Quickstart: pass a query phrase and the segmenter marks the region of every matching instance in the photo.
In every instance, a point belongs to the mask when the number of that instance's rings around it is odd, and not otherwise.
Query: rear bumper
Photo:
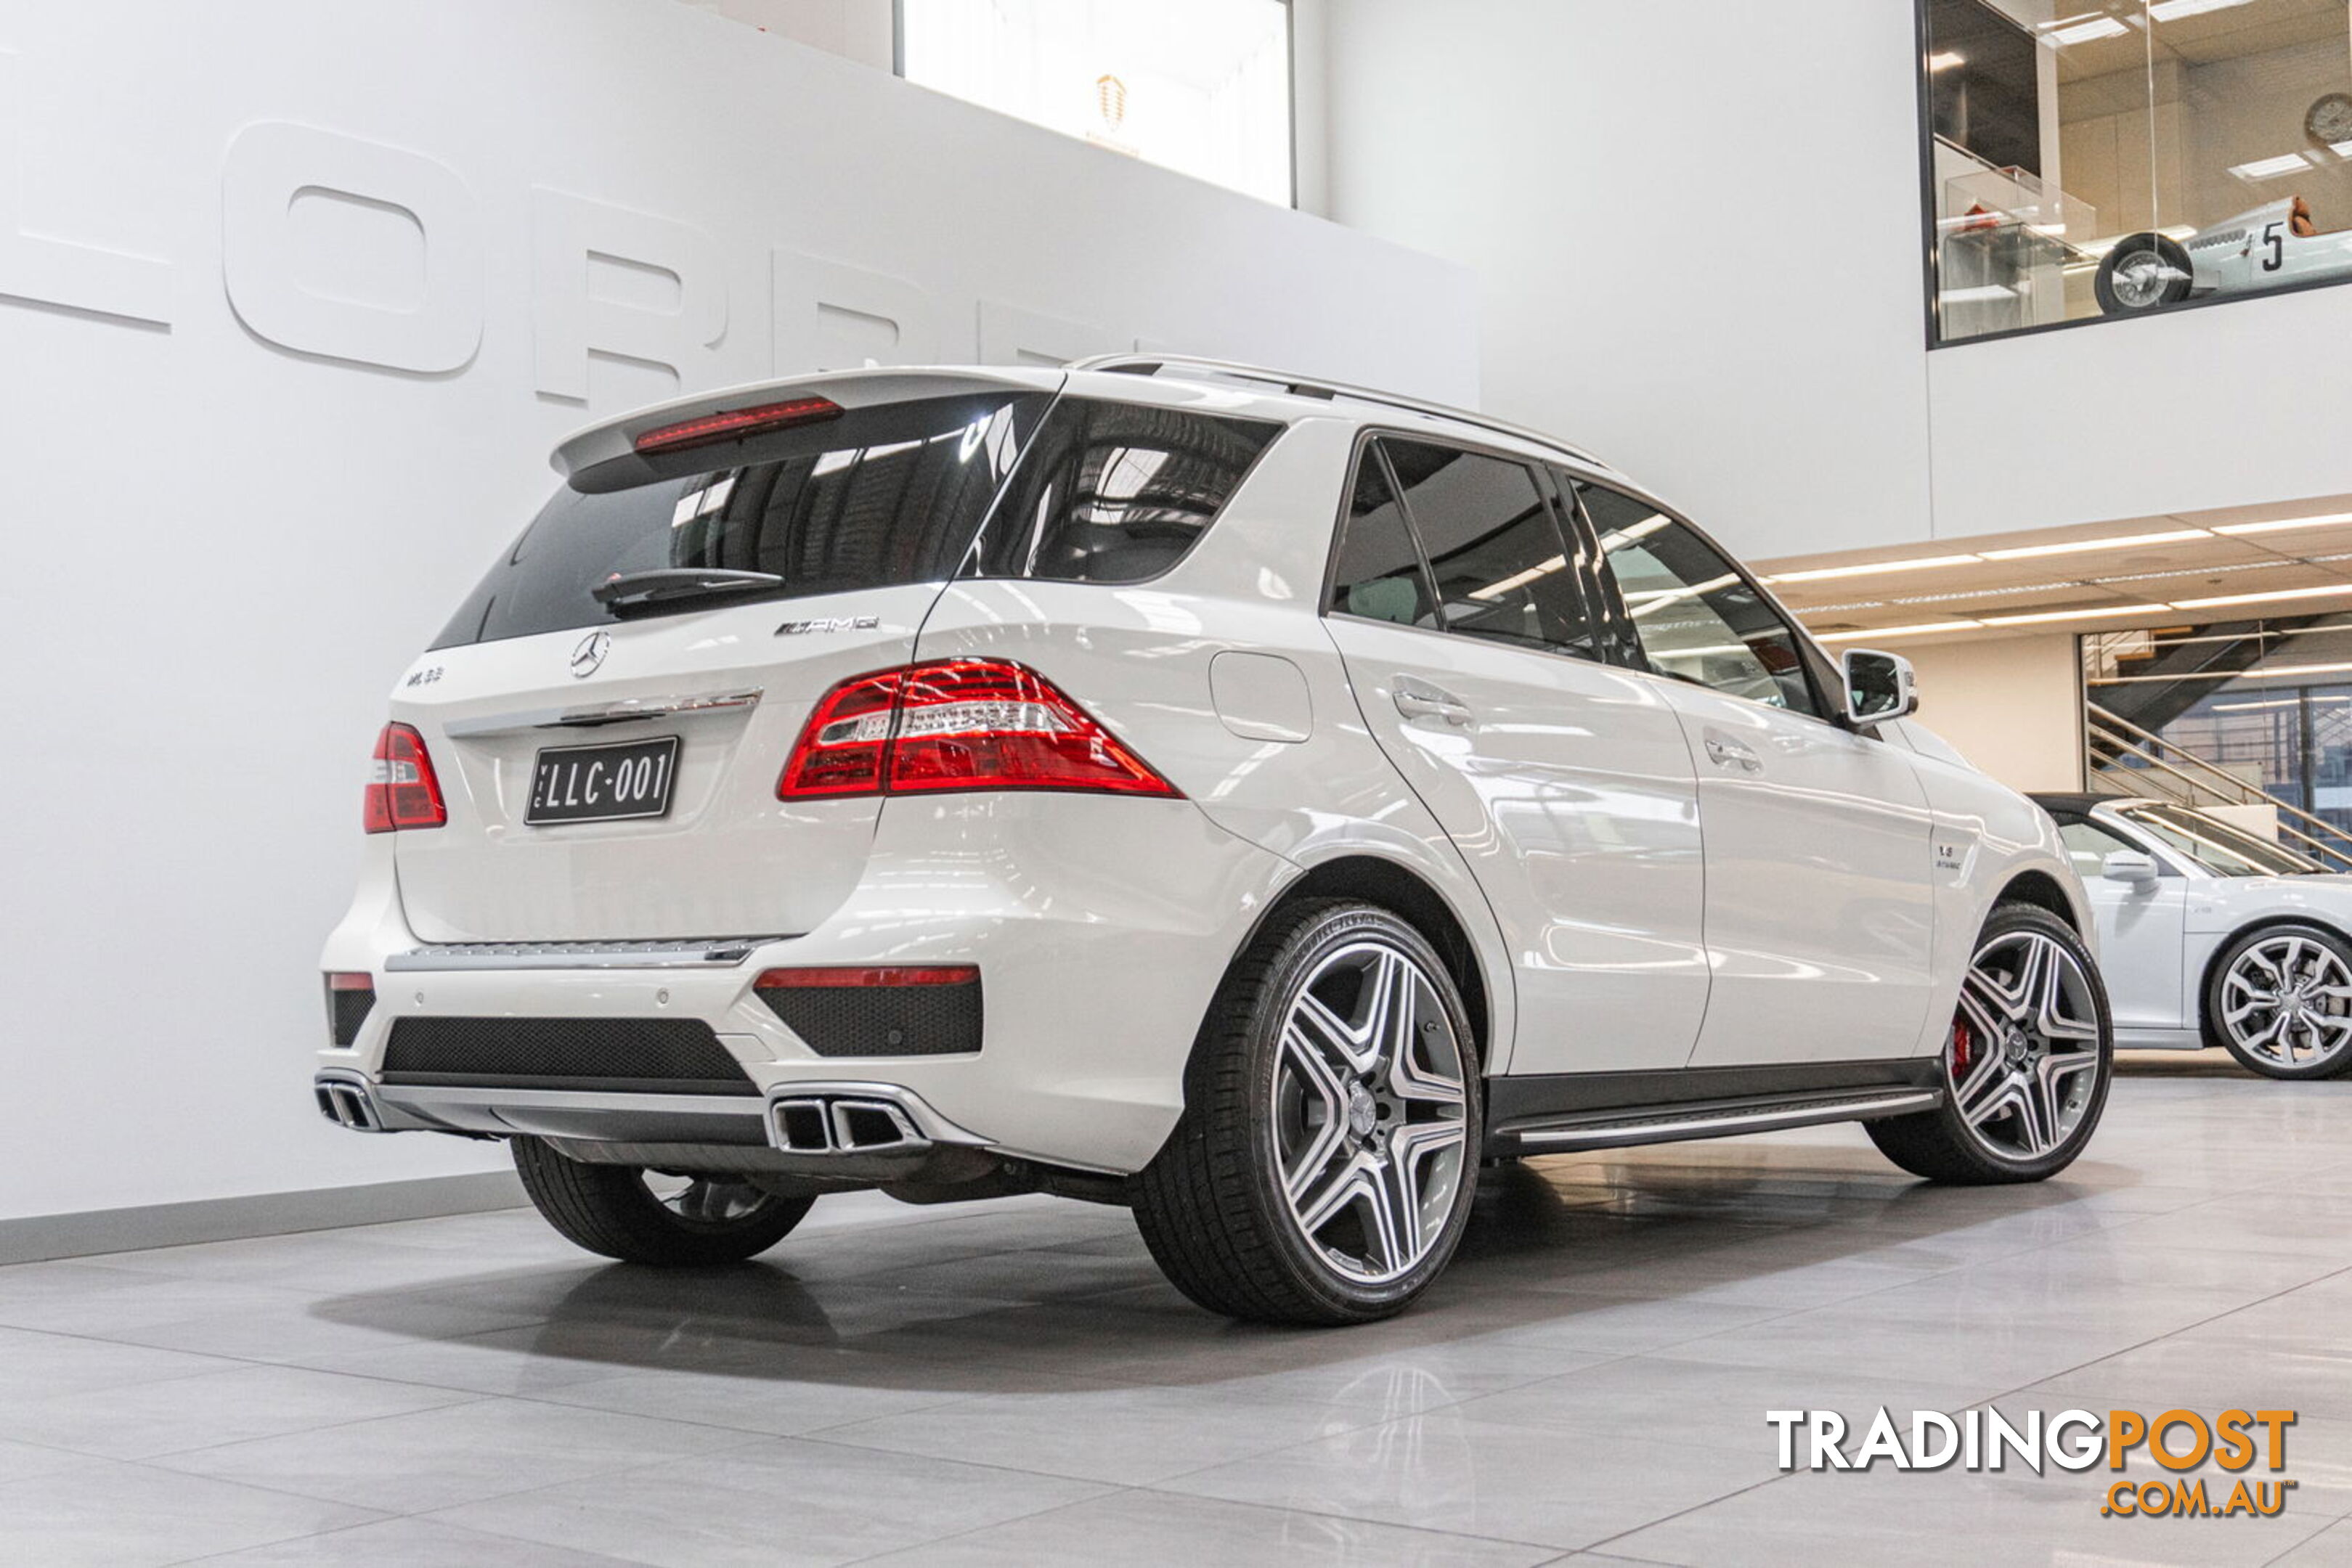
[[[813,1157],[845,1176],[874,1163],[867,1157],[969,1150],[1124,1176],[1142,1167],[1181,1113],[1182,1071],[1202,1019],[1234,953],[1295,867],[1219,828],[1190,802],[1074,795],[974,795],[888,803],[859,886],[821,927],[800,936],[652,943],[426,946],[408,932],[387,857],[373,863],[351,914],[326,946],[323,968],[373,976],[376,1001],[347,1048],[319,1052],[320,1110],[344,1124],[500,1136],[520,1134],[625,1146],[735,1146],[769,1169],[800,1169]],[[385,1051],[400,1019],[689,1019],[707,1026],[750,1085],[741,1094],[616,1092],[520,1082],[387,1082]],[[766,967],[977,965],[984,1013],[980,1051],[950,1055],[820,1056],[751,991]],[[794,1148],[783,1106],[815,1101],[832,1126],[832,1104],[863,1100],[895,1110],[924,1149]]]

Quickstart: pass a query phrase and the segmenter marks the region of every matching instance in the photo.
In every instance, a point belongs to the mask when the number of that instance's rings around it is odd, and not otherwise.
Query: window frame
[[[1370,423],[1358,428],[1344,474],[1318,600],[1318,615],[1441,637],[1457,637],[1507,652],[1610,668],[1609,649],[1615,640],[1589,576],[1593,563],[1580,523],[1573,523],[1549,473],[1547,461],[1505,447],[1399,425]],[[1528,472],[1570,569],[1567,573],[1585,625],[1592,629],[1600,652],[1590,654],[1507,642],[1456,631],[1443,621],[1443,603],[1421,528],[1381,441],[1384,436],[1505,461]],[[1333,607],[1339,556],[1351,516],[1357,479],[1368,456],[1377,456],[1383,480],[1395,502],[1429,599],[1441,619],[1439,624],[1423,627],[1360,616]]]
[[[1276,0],[1283,8],[1287,79],[1286,83],[1286,132],[1288,192],[1285,205],[1291,211],[1300,210],[1300,176],[1298,120],[1299,82],[1298,34],[1296,0]],[[903,81],[907,79],[907,63],[905,0],[892,0],[891,75]],[[1234,194],[1252,194],[1232,187],[1217,185]],[[1166,169],[1165,165],[1152,163],[1151,167]]]
[[[2190,311],[2352,285],[2352,276],[2311,279],[2239,293],[2221,292],[2113,317],[2096,314],[2078,319],[1990,331],[1947,340],[1941,336],[1938,308],[1940,298],[1940,236],[1937,234],[1933,87],[1928,62],[1932,52],[1928,0],[1913,0],[1919,208],[1918,220],[1922,251],[1925,346],[1929,352],[2147,319],[2163,319]]]
[[[1775,616],[1793,640],[1817,713],[1801,713],[1668,674],[1651,663],[1600,541],[1600,532],[1580,497],[1563,492],[1562,502],[1571,502],[1590,552],[1593,575],[1617,632],[1608,642],[1618,651],[1621,668],[1675,685],[1692,685],[1779,714],[1882,740],[1876,725],[1858,729],[1846,722],[1832,664],[1799,622],[1740,559],[1685,515],[1638,487],[1571,463],[1557,462],[1552,465],[1573,478],[1652,507],[1671,523],[1681,526],[1714,553]]]

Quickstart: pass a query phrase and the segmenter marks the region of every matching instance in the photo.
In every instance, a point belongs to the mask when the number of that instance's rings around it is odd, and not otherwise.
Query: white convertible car
[[[2094,286],[2098,302],[2105,314],[2132,314],[2210,295],[2254,291],[2352,276],[2352,230],[2319,231],[2306,200],[2292,195],[2206,228],[2181,241],[2153,231],[2132,235],[2116,243],[2102,260]]]
[[[2119,1046],[2192,1049],[2219,1044],[2255,1072],[2281,1079],[2328,1079],[2352,1066],[2352,875],[2331,873],[2315,862],[2205,813],[2169,803],[2099,795],[2041,794],[2032,798],[2053,816],[2094,904]]]

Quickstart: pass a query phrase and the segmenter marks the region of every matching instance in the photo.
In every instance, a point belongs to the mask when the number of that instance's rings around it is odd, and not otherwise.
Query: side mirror
[[[2153,856],[2143,852],[2119,851],[2106,856],[2101,868],[2104,879],[2127,884],[2136,894],[2152,891],[2160,879],[2160,868]]]
[[[1843,653],[1842,664],[1845,691],[1846,718],[1855,726],[1868,726],[1900,719],[1917,710],[1913,666],[1900,655],[1856,648]]]

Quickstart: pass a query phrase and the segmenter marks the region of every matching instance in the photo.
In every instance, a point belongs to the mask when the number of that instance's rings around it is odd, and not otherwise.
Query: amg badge
[[[786,636],[848,631],[872,630],[879,627],[878,615],[866,615],[854,617],[833,617],[785,622],[776,629],[775,636]]]

